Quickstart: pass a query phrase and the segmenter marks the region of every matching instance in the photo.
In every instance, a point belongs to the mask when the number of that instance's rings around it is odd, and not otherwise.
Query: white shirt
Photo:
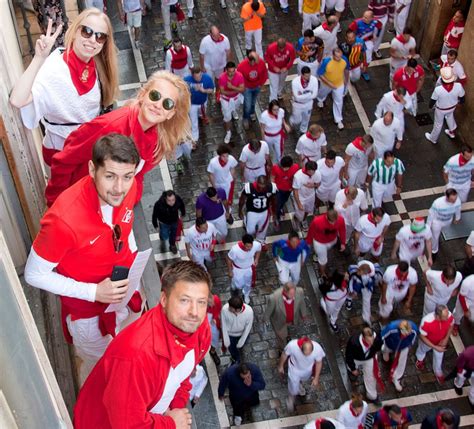
[[[198,252],[199,253],[205,252],[209,252],[213,241],[217,235],[217,231],[215,227],[211,222],[207,222],[208,227],[207,231],[202,233],[197,230],[195,225],[186,230],[184,235],[185,243],[189,244],[191,248],[192,253]]]
[[[315,141],[311,138],[307,137],[306,133],[302,134],[298,140],[295,151],[297,154],[305,157],[307,161],[318,161],[321,157],[321,149],[323,146],[327,146],[327,142],[325,133],[323,132]]]
[[[255,255],[256,253],[261,251],[262,247],[258,241],[254,240],[252,248],[248,252],[240,248],[239,244],[233,245],[228,254],[228,258],[233,262],[234,268],[247,269],[251,268],[252,265],[254,265]]]
[[[368,239],[374,240],[379,237],[382,233],[385,227],[389,226],[391,222],[390,217],[387,213],[384,213],[381,221],[375,225],[367,219],[369,214],[361,216],[355,227],[355,229]]]
[[[346,429],[358,429],[360,425],[364,426],[365,419],[368,411],[368,406],[367,402],[363,401],[363,405],[361,413],[357,416],[354,416],[350,408],[351,401],[349,400],[340,406],[337,416],[337,420],[343,424]]]
[[[443,168],[444,172],[448,175],[448,180],[451,185],[462,188],[470,188],[471,184],[472,172],[474,169],[474,156],[465,164],[461,166],[459,163],[460,154],[456,154],[450,158],[446,163]]]
[[[346,201],[345,189],[342,189],[336,193],[334,208],[337,212],[344,218],[346,225],[354,227],[360,219],[360,214],[361,210],[367,210],[368,206],[366,197],[365,192],[360,189],[357,189],[357,197],[353,200],[351,205],[348,205],[345,209],[343,206]]]
[[[314,29],[314,35],[322,39],[324,43],[324,50],[323,55],[324,57],[332,55],[333,49],[337,47],[337,34],[340,27],[340,23],[336,23],[338,24],[330,31],[327,30],[321,25]]]
[[[391,124],[387,126],[384,122],[384,118],[382,116],[374,122],[370,130],[370,134],[374,140],[375,156],[377,158],[382,158],[385,151],[394,149],[395,140],[402,141],[404,132],[400,120],[394,116]]]
[[[403,118],[404,113],[403,110],[405,109],[409,110],[412,106],[411,98],[406,96],[404,97],[405,105],[395,99],[393,91],[388,91],[390,92],[385,93],[377,105],[375,115],[377,118],[381,118],[385,113],[391,111],[394,115],[394,117]]]
[[[326,165],[325,158],[323,158],[317,161],[318,170],[321,175],[321,183],[320,188],[330,189],[335,188],[340,188],[341,184],[339,177],[341,169],[344,167],[345,163],[342,157],[336,155],[335,162],[332,168]]]
[[[451,223],[454,217],[455,220],[461,220],[461,202],[459,196],[454,203],[450,203],[445,196],[443,196],[436,199],[433,203],[429,210],[427,222],[430,226],[433,221],[436,221],[444,223]]]
[[[440,59],[442,63],[442,67],[452,67],[453,69],[454,74],[456,75],[458,79],[463,79],[467,78],[465,73],[464,68],[457,58],[452,64],[449,64],[447,59],[447,55],[441,55]]]
[[[460,272],[456,272],[456,276],[454,282],[450,285],[448,285],[442,281],[442,271],[439,271],[430,269],[426,272],[426,276],[428,281],[432,288],[434,294],[429,295],[425,289],[425,296],[429,296],[429,298],[433,300],[438,304],[447,304],[454,290],[458,288],[462,280],[462,276]]]
[[[248,304],[244,304],[241,312],[237,314],[232,313],[229,309],[229,304],[226,302],[221,311],[221,322],[223,341],[225,346],[229,348],[230,342],[229,336],[240,337],[240,339],[237,344],[237,348],[241,348],[244,345],[252,327],[254,316],[253,310]]]
[[[245,145],[241,153],[239,160],[240,162],[245,163],[246,168],[253,170],[260,168],[265,166],[267,157],[269,156],[269,150],[268,145],[265,141],[261,141],[261,146],[259,152],[255,153],[250,149],[249,144]]]
[[[335,429],[345,429],[345,426],[341,423],[334,419],[326,417],[324,417],[324,420],[333,423]],[[306,424],[303,429],[317,429],[317,428],[316,424],[317,420],[313,420]]]
[[[191,376],[189,380],[192,385],[192,388],[190,392],[190,400],[192,400],[196,397],[200,398],[208,382],[208,378],[204,369],[201,365],[196,365],[196,373],[192,378]]]
[[[295,173],[293,180],[293,189],[298,190],[298,195],[300,199],[304,200],[315,197],[315,188],[308,186],[314,185],[318,185],[321,181],[321,174],[316,170],[312,176],[304,173],[302,168]]]
[[[403,225],[398,232],[395,238],[400,244],[399,250],[400,258],[407,261],[412,260],[422,255],[424,251],[425,247],[425,241],[431,239],[431,228],[426,224],[425,229],[419,232],[413,232],[410,225]]]
[[[416,48],[416,41],[411,35],[408,42],[404,43],[398,40],[398,36],[393,38],[390,45],[391,49],[397,50],[396,51],[397,56],[401,56],[406,57],[401,59],[390,57],[391,66],[396,69],[398,69],[406,65],[408,60],[408,56],[410,55],[410,51]]]
[[[400,294],[406,293],[410,285],[415,285],[418,281],[418,277],[416,272],[414,268],[410,267],[409,268],[407,279],[403,280],[399,279],[396,274],[397,265],[390,265],[386,270],[384,274],[383,279],[387,286],[387,292],[390,291]]]
[[[430,98],[436,101],[435,107],[439,109],[448,109],[456,107],[459,101],[459,98],[465,96],[465,92],[463,86],[459,82],[455,82],[451,91],[448,92],[443,85],[437,86],[434,90]]]
[[[462,283],[459,294],[465,297],[469,308],[472,308],[474,305],[474,275],[469,275],[471,276],[466,277]]]
[[[470,235],[469,236],[466,241],[466,244],[470,246],[473,253],[474,255],[474,231],[471,231]]]
[[[220,42],[215,42],[210,35],[205,36],[201,41],[199,49],[199,53],[204,56],[204,62],[205,68],[215,71],[223,71],[224,68],[227,62],[227,53],[230,49],[230,44],[229,40],[226,36],[221,33],[223,40]]]
[[[311,371],[315,362],[321,362],[325,356],[325,353],[321,346],[316,342],[312,341],[313,346],[313,350],[310,355],[306,356],[298,345],[298,340],[296,339],[289,342],[284,349],[284,353],[289,357],[288,362],[289,369],[304,373]]]
[[[265,134],[274,134],[278,133],[282,129],[285,113],[283,108],[280,108],[278,114],[276,118],[266,110],[261,114],[260,120],[260,124],[264,126]]]
[[[317,78],[311,75],[310,79],[305,88],[303,88],[301,81],[303,77],[298,76],[292,80],[291,86],[292,88],[292,96],[293,103],[296,103],[296,106],[302,107],[306,107],[311,108],[312,104],[318,93],[318,89],[319,85]]]
[[[207,172],[213,174],[216,184],[227,184],[233,181],[231,170],[237,166],[238,164],[237,160],[231,155],[229,155],[228,160],[225,166],[221,166],[219,160],[219,156],[213,157],[210,161],[207,168]]]
[[[409,6],[412,2],[412,0],[395,0],[396,9],[397,11],[399,7],[403,5],[404,6]]]
[[[372,145],[365,150],[360,150],[351,142],[346,146],[345,154],[351,157],[348,167],[349,169],[358,170],[368,170],[368,159],[370,154],[372,150]]]

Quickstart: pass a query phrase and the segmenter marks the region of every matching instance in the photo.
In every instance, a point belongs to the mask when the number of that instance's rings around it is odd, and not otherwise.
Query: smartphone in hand
[[[113,269],[111,276],[111,281],[117,281],[127,279],[129,271],[129,268],[121,266],[114,266]]]

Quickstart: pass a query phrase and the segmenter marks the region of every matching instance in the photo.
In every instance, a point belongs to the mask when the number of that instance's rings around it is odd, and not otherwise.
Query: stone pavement
[[[342,310],[340,317],[340,334],[333,335],[318,304],[319,299],[316,279],[317,265],[309,259],[303,272],[302,284],[311,316],[308,322],[289,331],[293,338],[303,334],[321,342],[326,352],[320,388],[297,401],[296,416],[335,409],[348,398],[351,390],[364,390],[360,380],[351,386],[344,368],[343,352],[348,337],[362,327],[360,304],[357,300],[352,311]],[[452,143],[443,135],[438,146],[433,146],[423,138],[424,132],[430,130],[431,125],[419,126],[413,117],[406,120],[406,133],[403,146],[397,155],[403,160],[407,168],[401,201],[386,203],[386,208],[394,221],[390,228],[381,262],[385,266],[390,264],[389,255],[395,235],[404,221],[426,211],[435,197],[442,192],[441,168],[447,158],[459,150],[459,142]],[[187,203],[186,227],[194,221],[194,200],[208,185],[206,167],[218,144],[223,142],[224,132],[220,107],[212,101],[209,106],[210,125],[202,128],[199,144],[184,175],[177,175],[173,161],[147,174],[142,202],[147,220],[156,260],[164,265],[173,261],[173,254],[160,250],[160,242],[151,223],[151,215],[154,203],[169,184],[168,176],[174,189]],[[256,422],[290,417],[285,404],[286,380],[279,380],[276,369],[278,355],[275,348],[276,341],[272,330],[262,322],[266,297],[278,286],[277,272],[270,255],[264,254],[258,269],[257,284],[251,296],[251,302],[256,318],[252,332],[244,349],[245,358],[260,365],[268,385],[261,395],[261,405],[252,411],[248,421]],[[324,126],[330,148],[342,154],[345,147],[353,138],[364,133],[364,125],[356,110],[361,106],[372,123],[376,104],[384,92],[388,91],[388,64],[371,67],[372,82],[359,81],[354,88],[361,102],[360,106],[348,96],[344,103],[344,130],[339,132],[333,122],[330,100],[323,110],[314,107],[311,120]],[[198,65],[198,51],[200,40],[208,31],[211,24],[216,24],[231,40],[236,62],[242,60],[244,48],[243,31],[239,16],[241,2],[228,2],[227,10],[221,10],[217,0],[201,0],[195,7],[193,20],[187,20],[179,29],[179,34],[192,49],[194,60]],[[164,35],[159,4],[153,2],[153,10],[143,20],[141,57],[147,77],[155,70],[163,68],[164,60],[163,43]],[[382,396],[384,400],[403,398],[444,391],[452,387],[448,382],[441,386],[435,381],[431,369],[431,360],[427,359],[427,369],[420,373],[414,368],[415,354],[411,352],[403,383],[406,389],[399,395],[390,384]],[[264,24],[264,48],[278,36],[283,35],[294,43],[300,35],[301,24],[294,1],[290,2],[290,13],[286,16],[279,10],[278,1],[266,2],[267,14]],[[121,82],[126,90],[121,94],[124,99],[132,96],[140,80],[127,32],[117,19],[112,6],[110,13],[117,31],[116,36],[120,50]],[[194,408],[198,428],[212,428],[228,425],[232,415],[230,404],[226,401],[227,416],[217,413],[221,408],[208,385],[200,403]],[[225,303],[229,296],[229,281],[224,259],[225,251],[218,251],[216,259],[209,267],[214,280],[214,290]],[[463,240],[443,241],[435,269],[451,261],[460,267],[463,259]],[[239,122],[233,134],[234,157],[238,158],[244,139],[259,135],[257,123],[246,135]],[[426,68],[427,76],[422,96],[425,101],[419,104],[420,113],[429,113],[428,103],[434,84],[434,78]],[[351,1],[350,11],[343,17],[343,28],[364,10],[366,1]],[[422,310],[424,287],[421,281],[414,300],[414,321],[419,322]],[[236,222],[230,231],[225,250],[244,233],[240,222]],[[334,251],[330,257],[334,262],[332,266],[344,267],[355,260],[353,256],[345,257]],[[299,134],[292,131],[285,142],[285,152],[292,155]],[[445,369],[452,367],[456,355],[455,347],[450,347],[445,355]],[[432,405],[424,403],[416,407],[415,421],[419,422]],[[290,230],[291,224],[288,219],[278,233],[269,229],[270,238],[274,239]],[[468,326],[462,328],[462,338],[465,345],[474,343]],[[468,413],[465,397],[453,402],[463,415]],[[264,88],[259,99],[260,108],[265,109],[268,99],[268,88]],[[284,103],[287,112],[291,111],[288,82]],[[379,296],[377,291],[371,302],[375,318]],[[272,423],[271,427],[290,427],[290,421],[285,419],[285,423]],[[222,357],[221,373],[229,362],[229,354]],[[388,368],[382,367],[383,374],[387,376]],[[186,255],[181,244],[181,255]],[[468,204],[467,209],[474,208],[473,204]],[[407,194],[422,189],[426,191]],[[389,54],[385,48],[384,58]],[[387,42],[392,35],[386,35]],[[214,368],[208,368],[210,375]]]

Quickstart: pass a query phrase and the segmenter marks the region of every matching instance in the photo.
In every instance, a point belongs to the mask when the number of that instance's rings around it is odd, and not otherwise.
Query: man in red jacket
[[[129,280],[110,281],[115,266],[130,267],[134,260],[137,248],[133,236],[133,208],[136,201],[137,187],[134,176],[140,157],[131,138],[116,134],[109,134],[98,140],[94,147],[89,167],[89,174],[61,194],[41,220],[41,229],[34,242],[25,269],[25,280],[31,285],[60,296],[62,308],[63,328],[66,339],[75,346],[77,355],[81,358],[80,375],[81,385],[120,328],[120,323],[130,315],[127,307],[115,312],[104,313],[109,304],[121,302],[126,295]],[[130,301],[129,305],[135,313],[141,311],[141,300],[138,296]]]
[[[195,367],[204,357],[210,347],[211,337],[209,324],[206,319],[207,308],[211,287],[211,278],[203,268],[191,261],[181,261],[165,268],[162,278],[162,290],[159,304],[122,332],[110,345],[81,390],[75,407],[74,424],[76,429],[126,429],[135,428],[178,429],[190,428],[193,419],[186,406],[191,388],[189,378]]]
[[[340,244],[340,250],[342,253],[345,249],[346,237],[346,230],[344,218],[338,215],[337,211],[331,209],[326,213],[315,217],[311,223],[306,240],[309,245],[313,244],[315,252],[317,256],[319,265],[320,273],[321,277],[327,277],[326,268],[328,260],[328,250],[334,246],[339,238]]]
[[[265,53],[265,59],[268,65],[268,71],[270,87],[270,94],[269,101],[278,99],[282,99],[282,93],[286,77],[296,58],[296,53],[291,43],[287,42],[285,38],[280,37],[277,41],[270,44]]]

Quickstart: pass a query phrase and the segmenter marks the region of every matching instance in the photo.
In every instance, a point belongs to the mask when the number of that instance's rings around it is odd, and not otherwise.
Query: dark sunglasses
[[[81,36],[87,39],[88,39],[92,37],[92,35],[95,35],[95,39],[97,43],[102,44],[103,44],[107,41],[108,35],[108,34],[100,32],[94,32],[94,30],[87,26],[83,25],[81,25]]]
[[[120,252],[123,246],[123,242],[121,239],[121,228],[119,224],[115,225],[114,226],[112,230],[112,236],[114,248],[116,253]]]
[[[162,102],[163,108],[168,111],[172,110],[175,106],[175,102],[170,98],[164,98]],[[154,89],[150,91],[148,95],[150,100],[153,102],[157,102],[162,98],[162,94],[158,91]]]

